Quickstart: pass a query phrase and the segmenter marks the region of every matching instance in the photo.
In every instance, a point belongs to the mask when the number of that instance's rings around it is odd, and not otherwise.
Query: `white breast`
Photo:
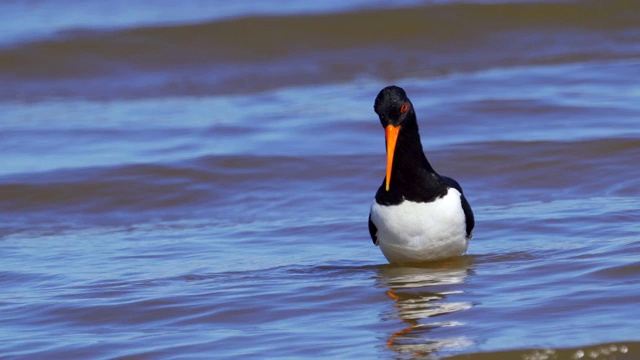
[[[418,203],[405,200],[400,205],[379,205],[374,201],[371,208],[371,220],[376,226],[378,243],[385,257],[392,263],[407,263],[429,261],[462,255],[467,249],[466,225],[464,212],[461,203],[461,194],[455,189],[449,187],[447,195],[432,202],[424,203]]]

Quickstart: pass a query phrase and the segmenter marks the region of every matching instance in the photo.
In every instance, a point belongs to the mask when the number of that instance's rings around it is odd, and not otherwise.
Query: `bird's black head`
[[[396,144],[400,133],[403,127],[410,132],[408,134],[415,133],[417,136],[417,126],[414,109],[411,102],[402,88],[395,86],[388,86],[381,90],[374,103],[374,110],[378,115],[381,123],[385,131],[385,139],[387,151],[387,168],[385,189],[389,191]],[[420,144],[419,135],[417,139],[417,144]]]
[[[386,128],[389,125],[398,126],[402,125],[406,118],[408,118],[411,114],[415,114],[413,109],[413,105],[402,88],[397,86],[388,86],[381,90],[375,100],[374,105],[374,110],[378,115],[382,126]]]

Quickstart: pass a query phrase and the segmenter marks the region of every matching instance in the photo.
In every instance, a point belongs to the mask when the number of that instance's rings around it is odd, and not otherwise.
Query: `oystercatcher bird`
[[[395,86],[388,86],[381,90],[375,100],[374,108],[385,131],[387,160],[386,176],[378,190],[371,207],[369,218],[369,231],[374,244],[379,246],[384,255],[390,263],[413,263],[437,260],[461,255],[466,251],[474,226],[474,215],[459,183],[452,178],[440,175],[432,168],[423,151],[414,107],[402,88]]]

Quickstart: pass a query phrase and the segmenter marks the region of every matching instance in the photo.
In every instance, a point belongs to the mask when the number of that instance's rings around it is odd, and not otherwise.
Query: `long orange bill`
[[[385,132],[387,151],[387,156],[386,179],[386,191],[389,191],[390,182],[395,149],[398,135],[399,134],[400,126],[389,125],[385,128]]]

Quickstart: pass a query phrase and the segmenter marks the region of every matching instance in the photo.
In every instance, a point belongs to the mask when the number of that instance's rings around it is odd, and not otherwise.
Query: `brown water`
[[[0,2],[0,287],[0,358],[277,358],[640,359],[640,191],[640,5],[632,1],[536,2],[403,2],[393,6],[364,1],[321,2],[183,2],[179,7],[145,2],[64,1]],[[372,198],[384,175],[384,137],[372,107],[376,93],[389,83],[405,87],[415,106],[427,155],[437,171],[458,179],[477,216],[474,237],[466,256],[421,267],[391,267],[368,237],[367,216]]]

